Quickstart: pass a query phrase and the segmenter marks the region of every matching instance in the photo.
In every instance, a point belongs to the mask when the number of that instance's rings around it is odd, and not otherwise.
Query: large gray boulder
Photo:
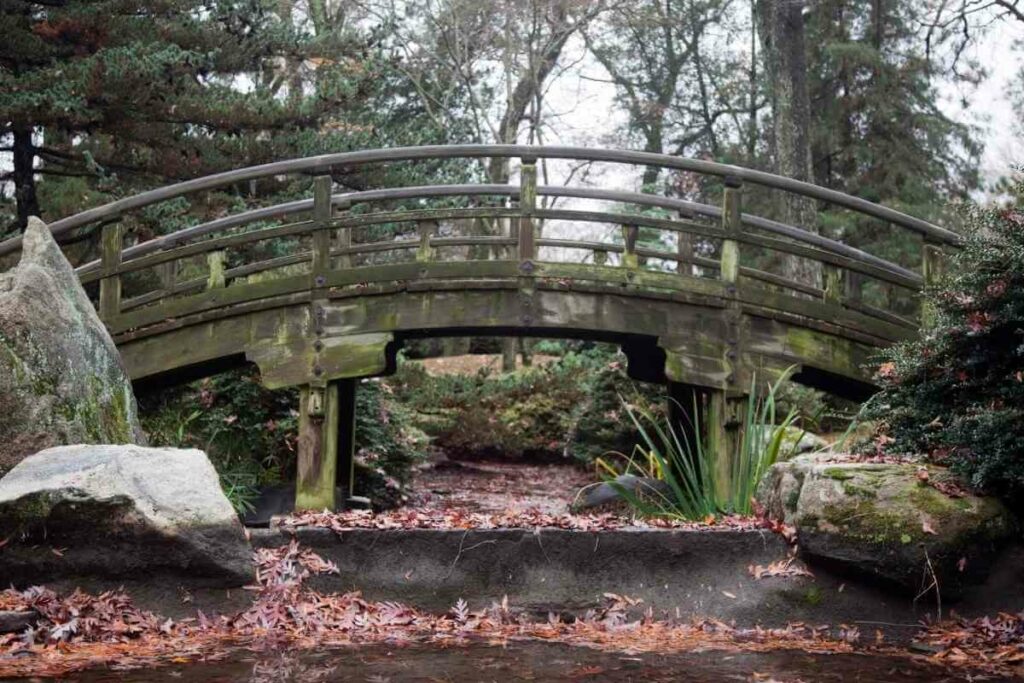
[[[998,500],[965,492],[945,468],[911,463],[881,463],[859,462],[847,456],[807,455],[774,465],[762,480],[757,497],[770,516],[796,528],[800,551],[809,558],[917,592],[937,578],[942,597],[954,596],[967,584],[983,577],[995,550],[1015,530],[1012,516]]]
[[[0,575],[4,582],[39,583],[62,577],[141,577],[156,573],[176,574],[188,579],[212,579],[218,585],[240,585],[253,581],[254,571],[250,546],[235,512],[220,488],[218,476],[205,453],[193,449],[149,448],[127,445],[79,445],[51,448],[24,459],[0,481],[0,538],[9,540],[0,551]]]
[[[51,446],[79,443],[144,443],[144,436],[138,421],[135,400],[117,349],[88,299],[73,270],[43,222],[32,217],[24,235],[21,261],[17,267],[0,275],[0,416],[0,476],[24,457]]]

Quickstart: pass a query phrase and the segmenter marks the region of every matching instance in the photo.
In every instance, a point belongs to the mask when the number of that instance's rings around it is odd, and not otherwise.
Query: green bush
[[[968,229],[962,250],[953,255],[947,275],[940,285],[926,293],[926,303],[934,313],[933,322],[923,330],[919,340],[899,345],[887,352],[877,374],[884,389],[867,404],[865,417],[878,421],[881,430],[871,447],[891,453],[923,454],[935,462],[950,465],[974,487],[1018,500],[1024,492],[1024,214],[1018,210],[969,206],[962,209]]]
[[[182,386],[139,397],[140,415],[143,427],[153,445],[198,448],[204,450],[219,473],[224,490],[237,509],[245,509],[263,486],[293,480],[295,475],[298,419],[298,393],[297,389],[267,390],[261,385],[256,368],[250,367],[224,373]],[[406,413],[394,403],[376,381],[367,381],[358,386],[356,413],[356,455],[363,464],[357,476],[356,490],[359,495],[367,495],[377,504],[397,501],[400,496],[400,487],[407,483],[412,465],[422,454],[421,447],[408,435],[413,434]]]
[[[567,447],[569,454],[580,463],[589,464],[611,452],[630,453],[640,438],[640,433],[629,416],[623,398],[636,410],[661,421],[666,418],[667,403],[664,386],[635,382],[628,377],[625,370],[625,359],[608,355],[596,359],[596,366],[586,379],[584,400],[574,409],[572,428]]]

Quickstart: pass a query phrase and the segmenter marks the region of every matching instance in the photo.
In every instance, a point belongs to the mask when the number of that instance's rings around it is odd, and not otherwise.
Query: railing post
[[[207,290],[226,287],[225,269],[226,255],[223,250],[220,250],[207,253],[208,275],[206,286]]]
[[[740,261],[739,243],[736,239],[742,231],[741,216],[741,197],[742,187],[739,180],[727,177],[724,191],[722,215],[722,228],[725,235],[722,241],[720,257],[720,279],[733,285],[738,284]]]
[[[945,274],[946,266],[945,254],[942,245],[926,239],[922,249],[922,274],[925,289],[937,285]],[[921,325],[928,326],[935,322],[936,314],[935,307],[924,299],[921,308]]]
[[[172,294],[176,283],[177,275],[177,261],[169,261],[161,264],[156,267],[157,272],[161,287],[166,296]]]
[[[298,451],[295,509],[334,509],[337,473],[339,409],[338,386],[336,382],[328,382],[324,374],[321,357],[324,347],[322,339],[325,332],[327,275],[330,269],[331,258],[332,180],[330,176],[317,176],[314,181],[311,271],[311,298],[310,333],[312,352],[310,359],[309,384],[303,387],[300,394]]]
[[[431,239],[438,226],[437,221],[417,221],[417,228],[420,240],[416,255],[416,262],[428,262],[433,260],[435,256],[435,250],[431,243]]]
[[[121,304],[121,279],[117,271],[121,264],[122,257],[123,226],[120,222],[104,225],[101,236],[101,269],[104,277],[100,280],[99,313],[101,320],[108,321],[120,314]]]
[[[716,495],[721,502],[727,500],[732,487],[732,462],[742,445],[742,407],[747,387],[742,384],[747,379],[742,371],[742,317],[738,296],[740,264],[740,245],[738,239],[742,231],[741,213],[742,185],[738,178],[726,177],[724,189],[721,226],[724,234],[720,254],[720,278],[726,285],[727,304],[723,314],[725,342],[722,369],[725,376],[723,387],[709,392],[707,417],[708,449],[715,456],[714,475]]]
[[[694,252],[693,237],[690,233],[677,232],[677,254],[678,258],[676,272],[683,275],[694,275]],[[680,217],[682,218],[687,217],[681,210]]]
[[[335,238],[335,242],[339,250],[345,250],[351,247],[352,243],[352,227],[339,227],[336,231]],[[347,218],[352,204],[347,200],[340,203],[336,208],[333,215],[337,218],[342,219]],[[342,269],[350,268],[352,264],[352,258],[350,253],[341,253],[338,258],[338,267]]]
[[[330,223],[332,216],[331,194],[333,183],[331,176],[317,176],[314,181],[313,212],[314,227],[312,234],[312,256],[311,273],[314,288],[321,288],[326,285],[327,275],[330,269],[330,254],[331,242]]]
[[[606,250],[598,249],[593,252],[593,258],[595,265],[603,266],[607,264],[608,258],[608,253]]]
[[[518,257],[520,262],[531,261],[536,258],[534,213],[536,209],[537,191],[537,173],[535,160],[523,158],[520,170],[520,194],[519,205],[521,216],[519,220],[518,243]]]
[[[639,235],[639,230],[638,226],[632,225],[625,225],[621,227],[624,243],[624,250],[622,260],[622,266],[631,269],[637,269],[639,266],[639,260],[636,251],[636,247]]]
[[[840,304],[846,292],[844,284],[845,278],[845,270],[830,264],[824,264],[822,273],[823,277],[823,303]]]

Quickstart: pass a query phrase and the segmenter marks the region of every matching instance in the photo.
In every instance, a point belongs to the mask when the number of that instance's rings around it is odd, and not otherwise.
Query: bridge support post
[[[355,410],[358,379],[348,378],[330,382],[325,386],[305,386],[301,389],[298,444],[298,468],[295,510],[335,510],[344,500],[338,500],[338,491],[346,499],[354,495]]]
[[[326,386],[303,386],[300,393],[297,476],[295,510],[334,510],[336,505],[335,494],[337,471],[339,413],[338,387],[336,383],[331,383]]]

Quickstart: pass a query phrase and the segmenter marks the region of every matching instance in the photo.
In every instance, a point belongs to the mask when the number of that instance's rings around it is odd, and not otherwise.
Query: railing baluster
[[[326,285],[327,274],[330,269],[330,254],[331,242],[330,223],[332,216],[331,195],[333,184],[331,176],[317,176],[314,181],[313,216],[314,226],[312,236],[312,256],[311,273],[314,288],[320,288]]]
[[[936,285],[944,276],[946,264],[945,254],[942,245],[925,239],[922,249],[922,275],[925,288]],[[921,319],[922,325],[930,325],[935,321],[936,313],[934,307],[924,300],[921,307]]]
[[[433,260],[435,256],[435,249],[431,244],[431,238],[439,225],[434,221],[417,221],[417,228],[420,240],[416,255],[416,261],[421,262],[428,262]]]
[[[536,209],[537,196],[536,192],[537,174],[535,160],[523,158],[520,170],[520,190],[519,207],[522,215],[519,220],[518,249],[518,256],[520,261],[529,261],[536,258],[534,213]]]
[[[677,232],[677,254],[680,259],[677,263],[677,273],[685,275],[694,275],[694,266],[693,262],[695,253],[693,241],[693,235],[689,233]],[[682,219],[692,218],[689,212],[679,211],[678,216]]]
[[[102,320],[108,321],[120,314],[121,302],[121,278],[117,271],[122,261],[123,224],[118,222],[105,225],[102,230],[101,241],[101,267],[104,277],[100,280],[99,315]]]
[[[226,283],[225,272],[226,252],[222,250],[207,253],[208,275],[206,286],[207,290],[225,287]]]
[[[742,187],[739,180],[732,178],[727,178],[724,193],[722,215],[722,228],[726,236],[722,241],[720,257],[720,280],[734,284],[738,282],[740,261],[739,243],[736,239],[742,231],[741,216],[741,197]]]
[[[341,227],[336,230],[335,241],[339,249],[347,249],[351,247],[352,243],[352,227]],[[339,218],[343,218],[348,215],[352,205],[347,200],[337,205],[334,215]],[[338,259],[338,266],[343,269],[350,268],[352,264],[352,256],[348,253],[341,253]]]
[[[158,265],[157,264],[156,269],[161,288],[165,295],[169,295],[173,293],[174,287],[176,283],[177,275],[177,261],[169,261]]]
[[[840,304],[845,294],[844,282],[847,274],[843,269],[829,264],[824,264],[822,272],[823,278],[823,301],[826,303]]]
[[[639,227],[635,225],[625,225],[621,227],[624,243],[624,250],[622,260],[622,266],[631,269],[637,269],[639,266],[639,260],[636,251],[636,247],[639,235]]]

